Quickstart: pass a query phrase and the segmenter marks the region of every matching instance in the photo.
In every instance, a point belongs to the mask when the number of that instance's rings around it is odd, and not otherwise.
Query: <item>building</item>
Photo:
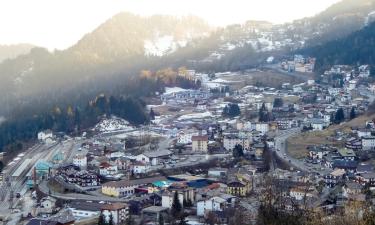
[[[100,180],[96,173],[94,173],[90,171],[82,170],[81,171],[79,167],[72,165],[68,165],[70,166],[60,167],[58,170],[56,175],[60,177],[66,182],[71,184],[75,184],[82,187],[92,187],[99,186],[100,184]]]
[[[208,136],[193,136],[192,139],[192,151],[197,152],[207,152],[208,150]]]
[[[235,180],[234,181],[228,182],[227,185],[227,193],[231,195],[242,197],[246,196],[247,195],[249,191],[247,186],[243,183],[239,181]]]
[[[206,214],[206,213],[214,211],[224,211],[224,210],[226,207],[227,201],[224,199],[220,197],[213,197],[206,200],[202,200],[197,202],[197,216],[205,216]]]
[[[160,220],[160,217],[162,217],[166,223],[167,218],[169,218],[169,210],[167,207],[155,206],[149,206],[151,207],[144,208],[142,211],[142,220],[146,222],[153,222],[156,224],[158,224]]]
[[[365,150],[373,150],[375,147],[375,136],[364,136],[366,137],[362,137],[362,149]]]
[[[101,208],[101,213],[104,217],[106,221],[109,221],[110,220],[110,216],[112,216],[114,224],[124,224],[127,220],[129,217],[129,208],[127,204],[121,203],[111,203],[109,204],[104,204]]]
[[[166,192],[162,194],[162,207],[171,208],[172,206],[175,193],[175,192]],[[185,204],[184,203],[184,197],[183,193],[179,192],[177,192],[178,194],[178,198],[181,205]]]
[[[178,132],[177,137],[177,143],[180,144],[188,144],[192,143],[192,137],[195,136],[199,135],[199,132],[194,130],[193,131],[191,130],[185,130],[187,131],[182,131]]]
[[[104,162],[100,164],[99,169],[99,174],[102,176],[112,176],[117,175],[118,171],[117,165],[113,165],[107,162]]]
[[[42,131],[38,133],[38,140],[43,142],[49,144],[54,142],[54,136],[51,130],[44,130],[46,131]]]
[[[247,138],[241,138],[237,135],[226,135],[224,138],[223,143],[223,147],[227,150],[232,150],[234,149],[236,145],[240,145],[244,148],[242,149],[248,150],[250,146],[250,140]]]
[[[210,168],[208,171],[208,176],[211,177],[222,178],[227,176],[228,170],[227,168],[220,168],[214,167],[216,168]]]
[[[134,163],[133,164],[133,173],[136,174],[144,174],[150,171],[150,166],[148,164],[141,162],[136,162]]]
[[[86,218],[99,217],[101,210],[101,206],[102,208],[103,204],[95,202],[89,201],[72,201],[67,205],[68,209],[72,211],[74,217],[78,220],[84,219]]]
[[[87,167],[87,157],[84,155],[80,155],[78,154],[74,156],[73,159],[73,165],[77,166],[81,168],[83,168]]]
[[[158,151],[155,151],[145,152],[136,156],[136,161],[145,163],[150,165],[155,166],[159,164],[164,160],[167,160],[172,154],[172,152],[168,150],[162,150]]]
[[[109,196],[120,197],[131,195],[135,193],[135,189],[140,187],[149,185],[157,181],[164,181],[167,179],[164,177],[153,177],[149,178],[132,180],[129,180],[113,181],[103,184],[101,189],[102,193]]]

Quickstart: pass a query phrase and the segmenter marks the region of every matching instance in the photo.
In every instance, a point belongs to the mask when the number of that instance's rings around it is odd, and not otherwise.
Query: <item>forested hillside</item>
[[[326,43],[315,47],[302,50],[301,52],[305,54],[313,56],[317,58],[316,69],[319,73],[335,64],[345,64],[350,65],[367,64],[375,66],[375,23],[373,23],[361,30],[352,34],[347,37]]]

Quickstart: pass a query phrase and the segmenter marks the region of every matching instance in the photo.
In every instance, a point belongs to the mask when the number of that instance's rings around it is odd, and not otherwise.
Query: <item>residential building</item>
[[[84,155],[82,155],[78,154],[74,156],[73,159],[73,165],[77,166],[81,168],[83,168],[87,167],[87,157]]]
[[[204,135],[206,136],[193,136],[192,139],[192,151],[197,152],[207,152],[208,150],[208,136]]]
[[[129,208],[127,204],[123,203],[112,203],[108,204],[104,204],[101,208],[101,214],[104,215],[105,220],[108,221],[110,220],[110,216],[112,216],[114,224],[116,225],[123,224],[126,222],[129,217]]]
[[[120,197],[131,195],[135,193],[135,189],[144,186],[150,185],[154,182],[159,181],[164,181],[167,179],[164,177],[153,177],[149,178],[132,180],[129,180],[113,181],[103,184],[101,189],[102,193],[109,196]]]

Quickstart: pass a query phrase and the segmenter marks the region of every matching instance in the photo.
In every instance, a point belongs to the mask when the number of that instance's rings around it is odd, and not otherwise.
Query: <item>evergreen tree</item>
[[[151,107],[150,111],[150,115],[149,115],[151,120],[154,120],[155,118],[155,113]]]
[[[236,144],[233,150],[233,157],[238,158],[243,156],[244,155],[243,150],[243,149],[242,145],[238,144]]]
[[[106,224],[105,219],[103,214],[101,213],[98,220],[98,225],[105,225]]]
[[[342,108],[340,108],[336,111],[335,118],[335,123],[338,124],[344,121],[345,117],[344,112]]]
[[[162,214],[160,214],[158,224],[160,225],[164,225],[164,219]]]
[[[352,119],[356,118],[356,112],[354,107],[351,108],[350,117],[351,121]]]
[[[269,116],[268,111],[265,105],[265,103],[263,103],[259,111],[259,122],[268,122],[269,120]]]
[[[114,225],[114,221],[112,213],[111,215],[110,213],[108,225]]]
[[[283,105],[283,99],[281,98],[275,98],[273,103],[273,107],[278,108],[278,107],[282,107]]]
[[[172,214],[173,218],[178,219],[181,214],[182,210],[182,206],[179,200],[178,193],[179,192],[175,191],[172,204],[171,211],[171,216]]]

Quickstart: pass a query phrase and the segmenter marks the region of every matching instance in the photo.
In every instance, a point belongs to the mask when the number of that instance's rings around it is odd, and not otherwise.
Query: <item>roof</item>
[[[345,174],[345,170],[343,169],[338,169],[334,170],[332,173],[331,171],[331,175],[336,177],[341,176],[343,176]]]
[[[141,211],[146,212],[155,212],[155,213],[164,211],[168,211],[169,208],[165,207],[157,206],[151,206],[146,208],[145,208]]]
[[[142,154],[150,158],[155,158],[165,156],[171,155],[172,153],[171,151],[167,150],[158,150],[160,151],[155,151],[145,152]]]
[[[127,205],[123,203],[113,203],[109,204],[104,204],[101,209],[103,210],[107,210],[112,211],[123,209],[127,207]]]
[[[106,183],[101,186],[106,187],[116,187],[114,188],[122,187],[133,186],[145,184],[150,184],[157,181],[162,181],[167,180],[166,178],[162,176],[157,176],[159,177],[153,177],[141,179],[131,180],[127,180],[113,181]]]
[[[356,155],[352,149],[343,148],[338,150],[339,154],[343,157],[355,157]]]
[[[204,135],[205,136],[192,136],[192,141],[208,141],[208,136]]]
[[[62,224],[56,221],[51,221],[43,219],[40,219],[34,218],[30,220],[26,225],[59,225]]]
[[[71,208],[79,210],[88,211],[99,212],[103,204],[95,202],[87,201],[74,201],[70,203],[69,204],[69,208]]]

